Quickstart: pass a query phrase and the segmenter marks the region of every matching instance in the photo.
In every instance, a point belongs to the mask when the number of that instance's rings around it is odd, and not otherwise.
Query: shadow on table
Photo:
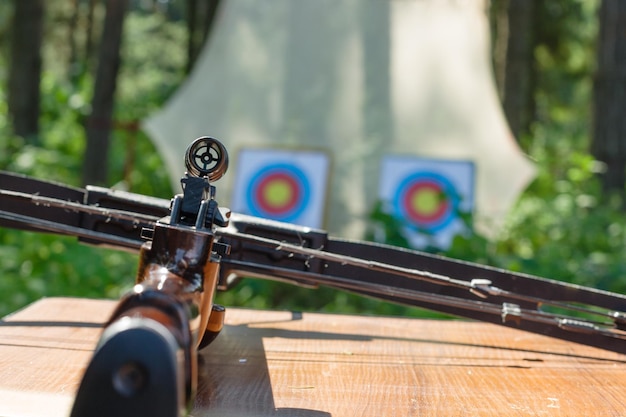
[[[195,417],[208,416],[303,417],[331,417],[330,413],[316,410],[292,408],[276,408],[269,374],[268,363],[263,344],[263,337],[300,337],[330,338],[339,339],[342,335],[313,332],[313,333],[283,330],[271,328],[256,328],[244,324],[225,326],[218,338],[199,355],[199,367],[198,390],[194,408],[191,414]],[[294,313],[291,320],[297,320],[301,317]]]

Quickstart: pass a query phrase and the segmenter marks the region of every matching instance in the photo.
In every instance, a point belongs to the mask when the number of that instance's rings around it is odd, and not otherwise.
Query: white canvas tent
[[[522,190],[534,176],[534,167],[521,153],[506,124],[495,89],[490,59],[490,41],[486,0],[226,0],[221,5],[213,32],[190,77],[161,110],[144,121],[144,127],[154,141],[165,160],[173,182],[178,183],[182,168],[182,154],[190,141],[199,136],[210,135],[222,140],[231,154],[231,171],[217,185],[220,205],[229,206],[237,151],[244,148],[270,146],[283,148],[327,150],[332,161],[325,226],[335,235],[361,238],[365,221],[377,198],[381,155],[398,154],[474,161],[476,167],[475,214],[479,231],[493,234]]]

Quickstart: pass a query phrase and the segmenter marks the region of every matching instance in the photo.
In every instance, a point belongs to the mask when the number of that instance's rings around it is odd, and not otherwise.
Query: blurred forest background
[[[458,238],[445,255],[541,276],[626,293],[626,221],[625,217],[626,101],[626,2],[618,0],[491,0],[486,11],[491,21],[494,75],[509,124],[525,153],[537,163],[538,177],[522,195],[497,239],[489,240],[477,234]],[[169,199],[174,194],[158,154],[137,123],[161,106],[184,80],[209,34],[221,1],[217,0],[15,0],[0,2],[0,168],[79,186],[88,183],[121,186],[131,191]],[[43,296],[118,297],[133,284],[137,261],[136,255],[77,244],[75,239],[0,229],[0,317]],[[235,290],[219,295],[217,302],[230,306],[382,314],[423,315],[421,310],[400,307],[326,289],[313,292],[273,282],[246,280]],[[388,229],[389,244],[406,244],[391,220],[372,212],[372,222]]]

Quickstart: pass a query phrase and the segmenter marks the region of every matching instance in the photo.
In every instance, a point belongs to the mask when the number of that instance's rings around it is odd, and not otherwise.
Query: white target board
[[[323,228],[326,193],[330,163],[328,155],[319,151],[297,151],[273,149],[244,149],[238,153],[234,190],[231,206],[232,210],[239,213],[316,228]]]
[[[403,232],[412,246],[419,249],[431,246],[443,249],[449,247],[454,237],[469,230],[467,220],[474,210],[474,182],[475,174],[474,164],[470,161],[443,160],[401,156],[385,156],[381,163],[381,172],[379,186],[379,197],[383,204],[383,210],[398,219],[403,226]]]

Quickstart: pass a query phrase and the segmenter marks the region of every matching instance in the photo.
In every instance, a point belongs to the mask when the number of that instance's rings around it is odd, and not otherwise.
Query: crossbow
[[[186,171],[181,180],[182,193],[168,200],[92,186],[81,189],[0,171],[0,226],[75,236],[85,243],[98,244],[140,252],[135,287],[120,300],[105,327],[77,393],[71,416],[180,416],[186,413],[193,401],[197,379],[197,351],[210,343],[223,327],[225,308],[213,302],[215,291],[231,289],[242,276],[278,280],[312,288],[322,285],[401,304],[420,307],[466,318],[488,322],[626,354],[626,296],[391,246],[336,238],[324,231],[230,212],[218,205],[214,183],[226,173],[229,155],[222,143],[211,137],[201,137],[192,142],[185,152]]]

